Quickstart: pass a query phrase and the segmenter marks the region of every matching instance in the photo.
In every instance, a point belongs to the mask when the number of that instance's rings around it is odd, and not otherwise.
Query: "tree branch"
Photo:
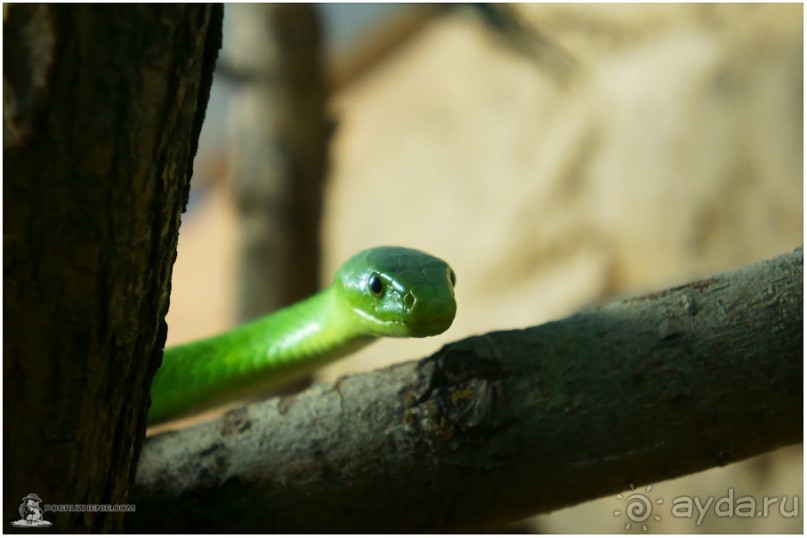
[[[334,385],[318,385],[294,397],[278,398],[235,410],[219,420],[146,440],[132,499],[138,510],[127,518],[128,530],[202,532],[407,532],[462,529],[511,521],[622,491],[630,484],[655,482],[740,460],[802,440],[802,249],[731,273],[654,294],[588,310],[569,318],[528,329],[490,333],[450,344],[429,358],[339,380]]]

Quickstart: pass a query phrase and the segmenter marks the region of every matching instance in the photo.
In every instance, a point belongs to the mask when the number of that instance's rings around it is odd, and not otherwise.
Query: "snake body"
[[[445,261],[417,250],[399,247],[378,247],[355,254],[339,268],[331,286],[308,298],[267,316],[214,337],[165,349],[162,364],[152,383],[148,424],[153,425],[192,414],[280,385],[354,351],[380,337],[425,337],[442,333],[452,324],[456,310],[454,294],[455,274]]]

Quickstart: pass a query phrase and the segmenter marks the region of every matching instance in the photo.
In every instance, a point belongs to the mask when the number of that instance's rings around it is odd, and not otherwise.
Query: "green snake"
[[[166,349],[161,366],[153,379],[148,424],[153,425],[196,413],[283,384],[368,344],[379,337],[426,337],[444,332],[452,323],[457,308],[454,295],[455,273],[445,261],[417,250],[399,247],[378,247],[360,252],[346,261],[337,271],[332,285],[311,297],[217,336]]]

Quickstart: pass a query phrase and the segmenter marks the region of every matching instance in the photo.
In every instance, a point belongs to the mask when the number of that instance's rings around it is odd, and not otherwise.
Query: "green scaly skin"
[[[156,374],[151,387],[152,402],[148,417],[149,426],[189,415],[278,386],[358,349],[380,337],[426,337],[444,332],[452,323],[456,310],[454,294],[455,275],[446,262],[419,251],[400,247],[379,247],[359,252],[340,267],[331,286],[311,297],[267,316],[214,337],[166,349],[161,367]]]

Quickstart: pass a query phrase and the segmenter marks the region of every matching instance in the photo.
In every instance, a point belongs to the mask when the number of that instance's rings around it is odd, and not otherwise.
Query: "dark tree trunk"
[[[4,25],[4,196],[4,529],[8,531],[23,496],[33,491],[47,504],[125,504],[144,435],[149,383],[160,362],[165,335],[171,271],[175,257],[180,215],[187,199],[192,166],[220,40],[222,8],[204,5],[120,6],[6,5]],[[121,530],[123,512],[44,512],[56,532],[100,532]]]

